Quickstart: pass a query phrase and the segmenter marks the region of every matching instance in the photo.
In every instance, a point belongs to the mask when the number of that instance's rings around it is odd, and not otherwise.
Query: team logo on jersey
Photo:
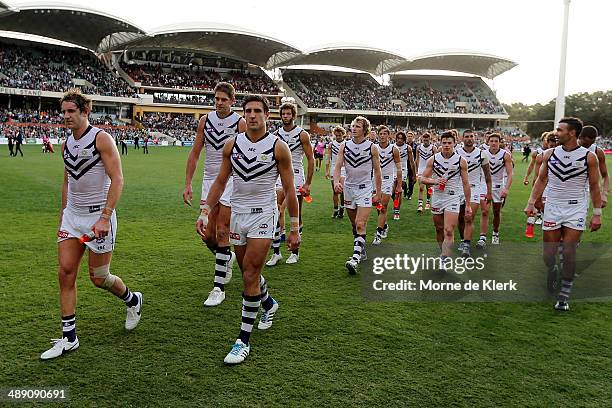
[[[269,227],[268,224],[264,223],[265,224],[262,224],[258,227],[261,229],[267,229]]]
[[[232,159],[237,160],[241,160],[243,159],[243,155],[240,153],[232,153]]]
[[[553,227],[557,225],[557,223],[552,221],[544,221],[543,224],[544,227]]]
[[[78,157],[83,158],[92,158],[93,156],[93,150],[91,149],[83,149],[79,152]]]
[[[263,208],[251,208],[251,214],[262,214],[263,212]]]
[[[230,232],[230,238],[234,240],[240,240],[240,234],[234,232]]]
[[[257,158],[257,162],[260,163],[268,163],[272,162],[272,156],[265,153],[261,153]]]
[[[576,161],[572,163],[572,166],[576,168],[582,168],[586,166],[586,162],[584,161]]]
[[[69,233],[68,232],[63,230],[59,230],[57,233],[57,236],[60,238],[67,238],[69,237]]]
[[[346,200],[344,202],[345,205],[351,205],[352,203],[352,201]]]

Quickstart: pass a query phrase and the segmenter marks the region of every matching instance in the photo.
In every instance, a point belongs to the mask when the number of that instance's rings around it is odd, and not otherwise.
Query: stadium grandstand
[[[146,131],[184,141],[192,140],[199,116],[214,109],[214,86],[219,81],[229,81],[237,90],[235,109],[239,110],[243,96],[250,93],[265,95],[271,103],[273,120],[278,120],[278,107],[285,96],[293,97],[298,106],[298,123],[313,133],[324,134],[331,126],[348,124],[355,115],[367,115],[375,125],[385,123],[394,129],[499,128],[499,121],[509,117],[484,79],[492,79],[515,66],[515,62],[495,56],[465,51],[438,53],[406,58],[392,51],[353,45],[336,45],[304,51],[283,41],[243,28],[217,23],[186,23],[145,30],[128,21],[93,9],[76,6],[31,3],[14,7],[0,2],[0,41],[0,120],[4,134],[26,129],[28,135],[61,134],[62,124],[57,109],[57,98],[69,88],[79,87],[94,100],[94,123],[113,128],[126,136]],[[454,71],[454,76],[410,74],[415,70]],[[22,34],[40,36],[37,40],[23,38]],[[61,41],[64,45],[52,44],[50,40]],[[324,71],[311,66],[327,66]]]

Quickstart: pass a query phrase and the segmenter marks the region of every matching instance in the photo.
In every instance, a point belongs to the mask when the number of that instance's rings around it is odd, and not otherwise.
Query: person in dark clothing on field
[[[20,156],[23,157],[23,153],[21,149],[21,146],[23,142],[23,135],[21,131],[17,134],[15,141],[15,147],[14,156],[17,156],[17,152],[18,152],[22,155]]]
[[[523,149],[523,156],[522,161],[527,162],[529,159],[531,153],[531,149],[529,145],[527,144],[526,144]]]
[[[8,146],[10,154],[10,157],[14,156],[14,139],[12,135],[8,135]]]
[[[140,149],[139,141],[139,137],[138,136],[134,136],[134,143],[135,147],[133,148],[137,149]]]
[[[127,145],[125,141],[125,136],[121,136],[120,140],[121,148],[121,154],[124,155],[124,154],[126,155],[128,154],[128,150]]]
[[[148,147],[148,145],[149,141],[148,136],[145,135],[143,138],[143,154],[149,154]]]

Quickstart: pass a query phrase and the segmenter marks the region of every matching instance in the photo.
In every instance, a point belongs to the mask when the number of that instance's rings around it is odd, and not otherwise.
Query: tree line
[[[598,130],[601,136],[612,136],[612,91],[599,91],[591,93],[579,93],[570,95],[566,97],[565,111],[565,116],[575,116],[581,118],[585,124],[595,126]],[[504,104],[504,106],[509,115],[509,121],[526,131],[531,138],[539,138],[543,132],[552,130],[555,111],[555,98],[546,104],[541,104],[527,105],[522,103]]]

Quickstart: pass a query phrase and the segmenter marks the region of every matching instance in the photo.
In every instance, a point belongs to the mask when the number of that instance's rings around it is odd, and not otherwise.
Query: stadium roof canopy
[[[411,70],[439,70],[452,71],[472,74],[491,79],[511,69],[518,64],[510,60],[492,55],[468,51],[450,51],[422,55],[407,59],[406,61],[393,67],[389,72],[395,72]]]
[[[0,1],[0,30],[41,36],[58,40],[73,44],[96,51],[101,51],[112,46],[117,43],[128,41],[129,39],[145,35],[145,31],[126,20],[101,12],[81,6],[40,2],[32,3],[26,3],[11,7],[4,2]]]
[[[119,44],[114,45],[111,50],[173,49],[188,50],[217,54],[251,63],[259,66],[266,67],[274,65],[276,61],[286,60],[302,54],[300,50],[289,44],[244,28],[223,24],[207,22],[184,23],[161,27],[150,31],[146,36]]]
[[[307,51],[303,54],[284,60],[277,60],[276,63],[267,68],[273,68],[292,65],[327,65],[354,69],[370,73],[374,75],[381,75],[389,72],[393,67],[406,61],[404,57],[393,52],[375,48],[358,45],[331,45]]]
[[[304,65],[329,65],[346,68],[350,68],[370,73],[374,75],[379,75],[411,70],[442,70],[473,74],[491,79],[507,71],[518,64],[510,60],[492,55],[468,51],[459,51],[441,52],[416,56],[412,58],[406,58],[392,52],[368,47],[339,45],[341,46],[330,46],[308,51],[304,54],[282,61],[278,61],[273,67]]]

